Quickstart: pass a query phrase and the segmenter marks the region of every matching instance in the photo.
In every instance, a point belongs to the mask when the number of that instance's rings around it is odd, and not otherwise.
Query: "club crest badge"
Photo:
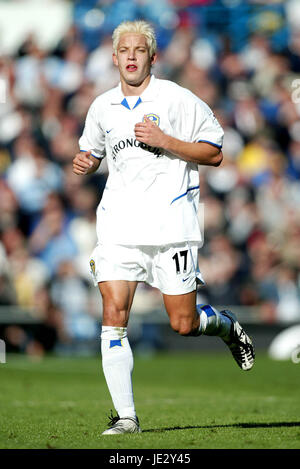
[[[91,259],[90,262],[91,273],[94,275],[95,275],[95,263],[93,259]]]
[[[145,116],[157,125],[159,126],[160,122],[160,120],[159,116],[153,113],[150,113]],[[143,121],[145,121],[144,118]]]

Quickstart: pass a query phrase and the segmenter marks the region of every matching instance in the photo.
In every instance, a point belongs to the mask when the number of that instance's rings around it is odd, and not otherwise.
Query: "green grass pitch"
[[[134,388],[137,412],[143,429],[141,434],[104,437],[100,434],[106,427],[107,417],[112,406],[102,373],[100,358],[64,358],[48,357],[40,361],[33,361],[23,356],[7,356],[7,364],[0,364],[0,403],[1,409],[0,448],[37,448],[161,449],[300,449],[300,364],[272,361],[264,353],[258,353],[256,363],[250,372],[242,372],[226,350],[222,353],[176,353],[162,354],[149,358],[135,357]]]

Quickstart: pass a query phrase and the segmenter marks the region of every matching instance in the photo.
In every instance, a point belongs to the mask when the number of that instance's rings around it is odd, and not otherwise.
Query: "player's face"
[[[150,76],[151,65],[153,64],[156,58],[155,53],[151,58],[145,37],[141,34],[129,33],[125,33],[120,38],[116,54],[113,54],[113,59],[114,63],[119,69],[121,81],[122,82],[128,85],[137,87],[143,84],[146,78]]]

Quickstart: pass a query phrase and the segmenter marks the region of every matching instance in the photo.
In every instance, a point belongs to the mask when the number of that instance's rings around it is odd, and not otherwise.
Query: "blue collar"
[[[135,104],[132,109],[130,107],[126,98],[125,96],[124,98],[121,102],[120,104],[121,104],[128,109],[131,110],[135,109],[138,105],[142,102],[141,97],[138,98]]]
[[[153,74],[151,77],[149,84],[145,90],[143,92],[140,97],[138,97],[136,102],[132,109],[130,107],[125,96],[124,95],[121,88],[121,82],[115,89],[115,96],[111,102],[112,105],[122,105],[128,109],[131,110],[135,109],[140,103],[145,102],[149,102],[153,101],[156,96],[158,91],[157,82]]]

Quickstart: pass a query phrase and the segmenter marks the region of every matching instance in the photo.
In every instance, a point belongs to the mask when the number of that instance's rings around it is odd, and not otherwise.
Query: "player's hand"
[[[144,121],[136,124],[134,129],[135,133],[136,139],[141,142],[149,145],[153,147],[159,147],[164,148],[164,141],[166,136],[162,130],[160,129],[158,125],[153,122],[148,118],[144,115]]]
[[[85,175],[89,173],[92,169],[94,166],[94,162],[90,159],[91,153],[91,151],[87,151],[83,152],[78,152],[73,160],[73,172],[78,175]]]

